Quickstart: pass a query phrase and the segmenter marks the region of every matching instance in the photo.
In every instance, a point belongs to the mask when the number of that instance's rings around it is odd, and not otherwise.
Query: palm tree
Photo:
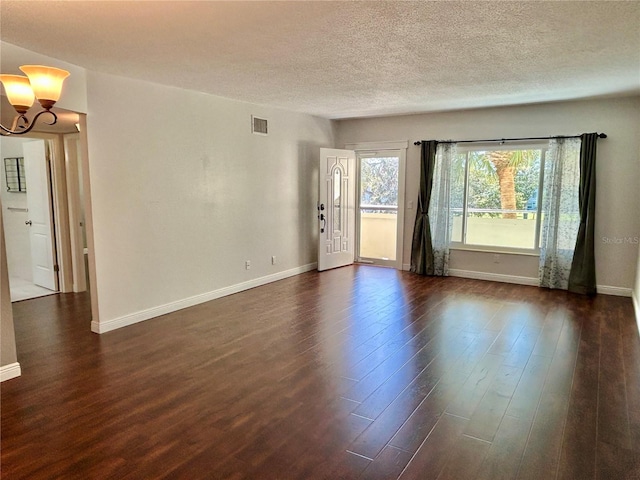
[[[519,162],[522,158],[522,155],[517,155],[523,151],[513,151],[496,150],[489,152],[489,160],[493,166],[499,182],[501,207],[504,210],[516,210],[515,173]],[[512,212],[503,214],[503,218],[508,219],[517,219],[516,213]]]
[[[516,172],[522,168],[530,167],[536,160],[539,160],[540,150],[521,150],[505,151],[495,150],[490,153],[489,161],[494,165],[499,180],[501,201],[501,208],[505,210],[517,210],[516,200],[515,179]],[[502,217],[515,219],[518,215],[515,213],[507,213]]]
[[[539,152],[535,150],[495,150],[491,151],[473,151],[468,155],[464,155],[456,158],[452,165],[452,184],[462,186],[464,182],[466,164],[468,160],[469,166],[479,175],[497,177],[500,197],[500,206],[502,210],[517,210],[516,175],[519,170],[531,165],[538,159]],[[503,213],[502,218],[516,219],[518,215],[514,212]],[[461,197],[455,204],[462,202]]]

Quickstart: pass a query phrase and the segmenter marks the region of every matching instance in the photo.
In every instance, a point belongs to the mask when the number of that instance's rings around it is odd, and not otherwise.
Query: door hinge
[[[59,272],[59,267],[58,265],[54,265],[53,268],[54,272]]]

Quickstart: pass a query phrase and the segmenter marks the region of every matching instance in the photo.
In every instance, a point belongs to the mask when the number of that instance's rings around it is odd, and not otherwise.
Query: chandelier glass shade
[[[69,75],[68,71],[52,67],[37,65],[25,65],[20,67],[26,76],[4,74],[0,76],[0,82],[3,84],[8,101],[18,113],[10,128],[0,125],[0,135],[14,135],[27,133],[33,129],[39,117],[47,113],[51,121],[45,123],[53,126],[57,120],[57,116],[51,109],[59,99],[62,91],[63,82]],[[43,109],[30,120],[27,118],[26,114],[33,104],[36,98]]]

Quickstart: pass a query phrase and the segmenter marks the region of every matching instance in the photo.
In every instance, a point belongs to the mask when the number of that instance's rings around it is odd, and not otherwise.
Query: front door
[[[27,203],[29,214],[28,219],[32,265],[33,283],[54,291],[58,291],[58,278],[54,266],[54,238],[52,222],[52,214],[51,193],[49,175],[49,166],[46,156],[45,143],[42,139],[34,141],[24,142],[23,149],[27,187]]]
[[[354,151],[322,148],[320,152],[320,181],[318,209],[319,230],[318,269],[320,271],[352,264],[355,257],[355,221],[356,181],[355,176],[356,159]]]

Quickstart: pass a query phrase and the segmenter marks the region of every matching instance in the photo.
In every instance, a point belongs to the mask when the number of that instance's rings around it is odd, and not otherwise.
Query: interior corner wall
[[[317,256],[316,204],[317,200],[319,148],[334,146],[332,122],[325,119],[274,109],[135,80],[89,72],[87,128],[97,290],[99,301],[99,325],[92,324],[94,331],[102,332],[187,306],[235,289],[312,268]],[[269,132],[267,136],[251,134],[251,114],[268,119]],[[245,261],[251,261],[250,270],[245,267]]]
[[[351,143],[408,140],[451,139],[482,139],[538,136],[571,135],[597,131],[607,133],[609,138],[598,141],[597,166],[596,243],[596,269],[598,286],[610,288],[606,292],[630,295],[636,281],[637,247],[634,241],[640,234],[640,216],[636,213],[640,200],[640,167],[637,156],[640,144],[640,96],[622,98],[602,99],[424,114],[336,121],[336,146],[340,148]],[[463,251],[451,251],[450,267],[482,278],[486,274],[504,277],[518,277],[534,281],[537,276],[537,258],[501,254],[499,265],[492,254]],[[406,200],[416,200],[419,188],[419,165],[420,147],[410,146],[407,153],[406,188]],[[403,264],[410,263],[410,249],[416,210],[408,208],[405,212],[404,252]]]
[[[0,200],[0,367],[4,367],[16,363],[17,361],[15,338],[12,307],[8,278],[7,261],[5,247],[2,207],[2,203]]]
[[[635,237],[636,244],[638,242],[638,254],[636,272],[635,288],[633,293],[633,297],[636,319],[638,327],[640,334],[640,235]],[[637,204],[635,211],[637,216],[639,216],[638,212],[640,211],[640,200]],[[639,148],[638,164],[640,165],[640,150]],[[640,130],[639,133],[640,136]]]
[[[636,319],[638,326],[639,332],[640,334],[640,246],[638,252],[637,271],[636,276],[635,287],[633,295],[634,307],[635,309]]]

